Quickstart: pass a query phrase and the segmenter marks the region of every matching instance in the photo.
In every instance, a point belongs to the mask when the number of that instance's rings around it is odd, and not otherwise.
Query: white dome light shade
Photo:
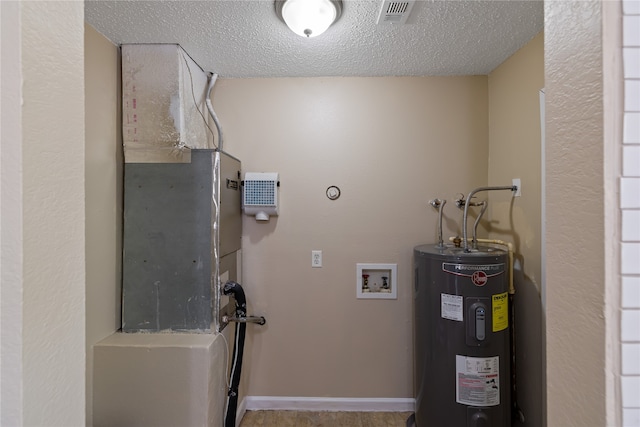
[[[335,5],[329,0],[286,0],[282,6],[282,15],[283,19],[289,28],[298,35],[305,37],[315,37],[325,32],[337,17],[337,10]]]

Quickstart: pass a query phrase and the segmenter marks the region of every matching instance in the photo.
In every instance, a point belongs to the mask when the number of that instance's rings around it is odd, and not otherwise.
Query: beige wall
[[[539,91],[544,88],[544,54],[543,37],[542,32],[489,75],[489,168],[488,173],[489,185],[510,185],[513,178],[521,178],[522,196],[513,200],[503,193],[490,193],[486,195],[491,201],[487,212],[490,223],[490,234],[492,238],[508,240],[514,243],[514,248],[523,263],[524,271],[531,280],[539,286],[540,281],[541,223],[541,139]]]
[[[453,195],[487,183],[487,77],[457,77],[453,78],[337,78],[220,80],[214,92],[214,105],[224,127],[226,150],[243,160],[243,171],[280,172],[280,216],[262,224],[247,216],[243,221],[244,282],[251,312],[267,316],[267,327],[249,326],[251,351],[245,353],[250,395],[350,397],[412,397],[412,250],[415,245],[434,241],[437,214],[426,202],[435,197],[452,199]],[[356,266],[358,262],[398,263],[398,300],[356,300]],[[446,234],[458,232],[460,212],[451,204],[446,211]],[[323,250],[323,268],[311,268],[311,249]],[[329,185],[339,185],[343,195],[336,201],[328,200],[324,192]]]
[[[565,1],[545,3],[546,176],[546,257],[547,387],[548,426],[606,426],[605,329],[604,309],[605,257],[604,211],[603,142],[602,23],[602,3],[595,1]]]
[[[119,49],[89,25],[85,25],[85,127],[86,232],[86,331],[87,371],[86,391],[87,403],[87,425],[92,425],[93,345],[120,328],[121,248],[122,220],[122,149],[120,111]]]
[[[133,426],[158,427],[162,426],[189,427],[222,427],[224,423],[225,400],[227,395],[224,364],[226,349],[221,335],[176,333],[116,333],[94,345],[94,389],[93,426],[100,427]]]
[[[518,404],[526,416],[525,426],[540,427],[544,424],[543,405],[543,338],[541,292],[541,141],[540,102],[539,91],[544,87],[544,56],[543,36],[542,32],[491,73],[488,78],[489,88],[489,185],[510,185],[513,178],[521,178],[522,196],[514,199],[506,192],[494,192],[479,196],[489,198],[488,218],[490,222],[489,237],[513,242],[517,260],[521,261],[527,277],[517,280],[514,299],[516,336],[516,369],[518,389]],[[515,274],[517,279],[522,275]]]

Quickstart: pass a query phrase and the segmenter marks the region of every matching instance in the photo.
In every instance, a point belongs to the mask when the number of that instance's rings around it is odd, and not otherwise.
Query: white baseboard
[[[369,412],[411,412],[415,410],[415,399],[411,398],[338,398],[316,397],[291,397],[269,396],[247,396],[243,401],[243,410],[286,410],[309,411],[346,411]]]

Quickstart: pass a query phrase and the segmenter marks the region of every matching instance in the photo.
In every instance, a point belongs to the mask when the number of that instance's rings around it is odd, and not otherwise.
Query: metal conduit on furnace
[[[223,151],[223,134],[221,126],[217,116],[213,108],[211,98],[211,92],[216,82],[218,77],[218,73],[209,73],[208,78],[208,83],[206,101],[206,105],[209,113],[213,120],[217,130],[218,136],[218,150]]]

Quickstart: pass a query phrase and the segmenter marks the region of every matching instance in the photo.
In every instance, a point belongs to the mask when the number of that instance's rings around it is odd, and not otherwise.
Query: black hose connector
[[[246,297],[243,289],[241,285],[233,281],[229,281],[224,284],[222,291],[224,295],[232,295],[236,303],[236,317],[245,317],[247,310],[246,301]]]
[[[236,323],[231,375],[228,393],[227,409],[225,416],[225,427],[236,427],[236,413],[238,401],[238,391],[241,375],[243,356],[246,328],[246,323]],[[241,318],[246,317],[246,297],[242,286],[236,282],[232,281],[227,281],[223,287],[222,291],[224,295],[232,295],[236,303],[236,317]]]
[[[236,413],[238,404],[239,392],[239,385],[241,377],[244,347],[246,332],[246,323],[236,323],[235,328],[235,337],[232,364],[232,371],[230,380],[230,384],[227,395],[227,407],[225,417],[225,427],[236,427]]]

